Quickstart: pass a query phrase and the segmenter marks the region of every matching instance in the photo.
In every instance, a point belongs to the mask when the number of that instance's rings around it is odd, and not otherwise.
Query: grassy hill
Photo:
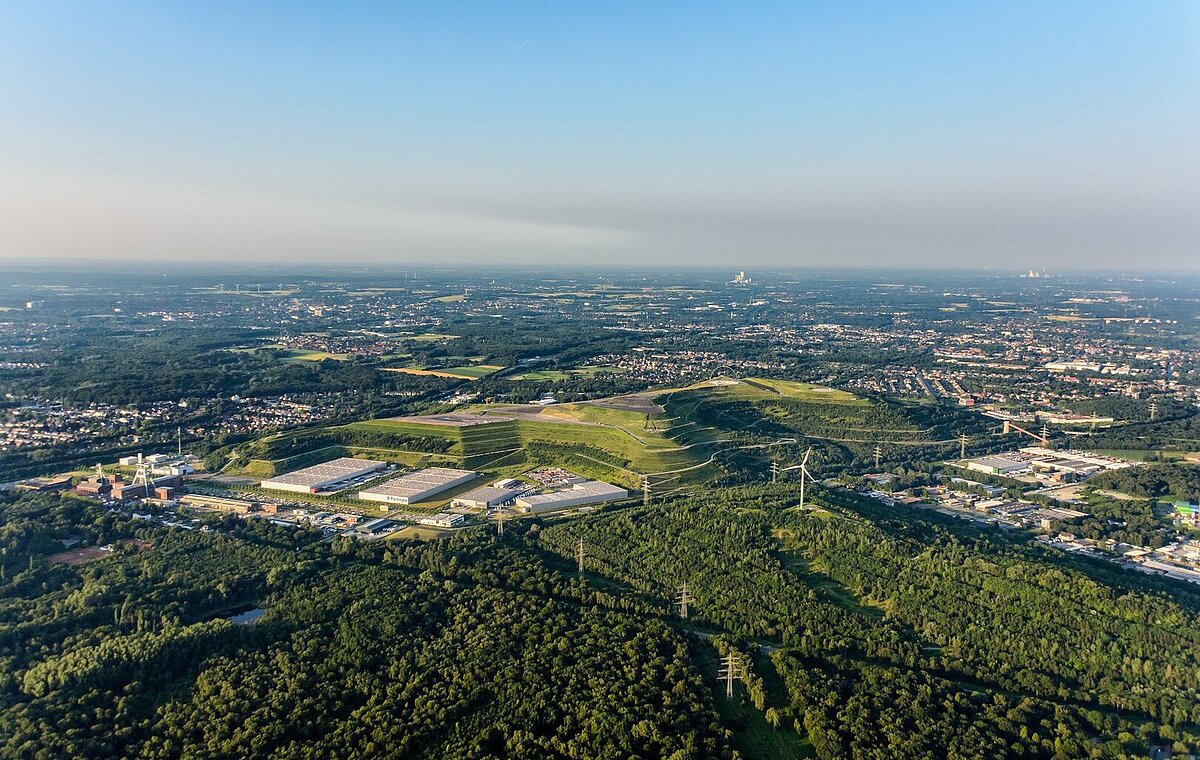
[[[879,403],[846,392],[805,383],[750,378],[743,380],[714,380],[684,388],[585,402],[544,406],[494,404],[471,406],[453,414],[375,420],[269,436],[245,447],[242,472],[263,477],[342,455],[357,455],[414,465],[447,464],[508,475],[540,465],[558,465],[587,476],[639,489],[642,475],[649,475],[655,494],[694,487],[729,476],[758,478],[772,458],[788,463],[812,443],[818,446],[818,460],[847,462],[863,455],[879,440],[896,445],[924,446],[952,436],[953,410]]]
[[[666,427],[662,421],[648,423],[645,413],[586,404],[539,407],[492,405],[473,409],[476,424],[449,424],[440,417],[382,419],[268,436],[244,448],[241,473],[265,477],[339,456],[357,455],[414,465],[437,463],[507,474],[540,465],[559,465],[581,474],[639,488],[641,475],[650,473],[652,484],[691,484],[711,481],[723,473],[710,461],[710,452],[682,445],[653,426]]]

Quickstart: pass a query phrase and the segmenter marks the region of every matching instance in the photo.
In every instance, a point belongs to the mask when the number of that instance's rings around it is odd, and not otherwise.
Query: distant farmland
[[[424,369],[404,367],[392,367],[382,368],[384,371],[416,375],[433,376],[447,378],[476,380],[503,369],[503,366],[493,365],[472,365],[432,369]]]

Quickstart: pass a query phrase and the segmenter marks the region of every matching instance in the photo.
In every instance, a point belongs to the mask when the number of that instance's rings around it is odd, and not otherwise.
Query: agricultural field
[[[392,367],[382,368],[384,371],[416,375],[430,376],[459,379],[476,380],[505,368],[497,365],[468,365],[433,369],[426,369],[407,367]]]
[[[406,339],[421,342],[430,342],[455,339],[461,336],[456,335],[439,333],[423,333],[409,336],[406,336]]]
[[[266,346],[250,347],[246,346],[224,349],[232,353],[258,354],[265,352],[271,353],[286,361],[297,362],[314,362],[326,360],[344,361],[350,358],[350,354],[342,353],[330,353],[321,351],[304,349],[293,349],[277,344],[264,345]]]
[[[535,370],[513,376],[509,379],[517,381],[527,381],[550,382],[565,380],[574,377],[594,377],[601,373],[624,374],[626,370],[617,366],[606,365],[602,366],[587,366],[564,370]]]
[[[569,379],[570,375],[567,372],[558,370],[537,370],[513,376],[509,379],[517,381],[554,382]]]
[[[327,360],[342,361],[348,360],[351,354],[341,353],[331,353],[315,350],[293,349],[271,346],[270,348],[277,350],[286,361],[311,362]]]

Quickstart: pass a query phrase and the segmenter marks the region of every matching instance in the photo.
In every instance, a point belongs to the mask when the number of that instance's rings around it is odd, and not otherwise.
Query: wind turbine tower
[[[813,479],[815,481],[809,473],[807,469],[807,462],[811,454],[812,449],[811,445],[806,452],[799,466],[800,474],[800,501],[799,506],[802,511],[804,507],[806,480]]]
[[[579,577],[583,580],[585,571],[585,556],[584,541],[582,537],[578,540],[577,549],[577,560]]]

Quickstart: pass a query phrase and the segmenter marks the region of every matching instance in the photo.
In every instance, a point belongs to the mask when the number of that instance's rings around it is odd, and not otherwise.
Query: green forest
[[[513,521],[502,538],[481,526],[436,541],[324,539],[317,532],[225,517],[193,532],[112,511],[72,496],[6,495],[0,505],[0,756],[19,758],[237,758],[745,758],[1136,758],[1160,748],[1182,751],[1200,748],[1200,591],[1175,581],[1129,573],[1098,561],[1051,552],[996,528],[978,528],[935,513],[903,514],[845,491],[813,488],[802,512],[792,486],[762,484],[595,513],[578,519]],[[718,660],[729,655],[741,664],[732,700],[717,677]],[[108,548],[76,564],[61,561],[65,545]],[[683,619],[674,600],[687,583],[690,613]],[[255,624],[238,624],[235,614],[263,609]],[[582,577],[576,560],[581,539],[585,556]]]

